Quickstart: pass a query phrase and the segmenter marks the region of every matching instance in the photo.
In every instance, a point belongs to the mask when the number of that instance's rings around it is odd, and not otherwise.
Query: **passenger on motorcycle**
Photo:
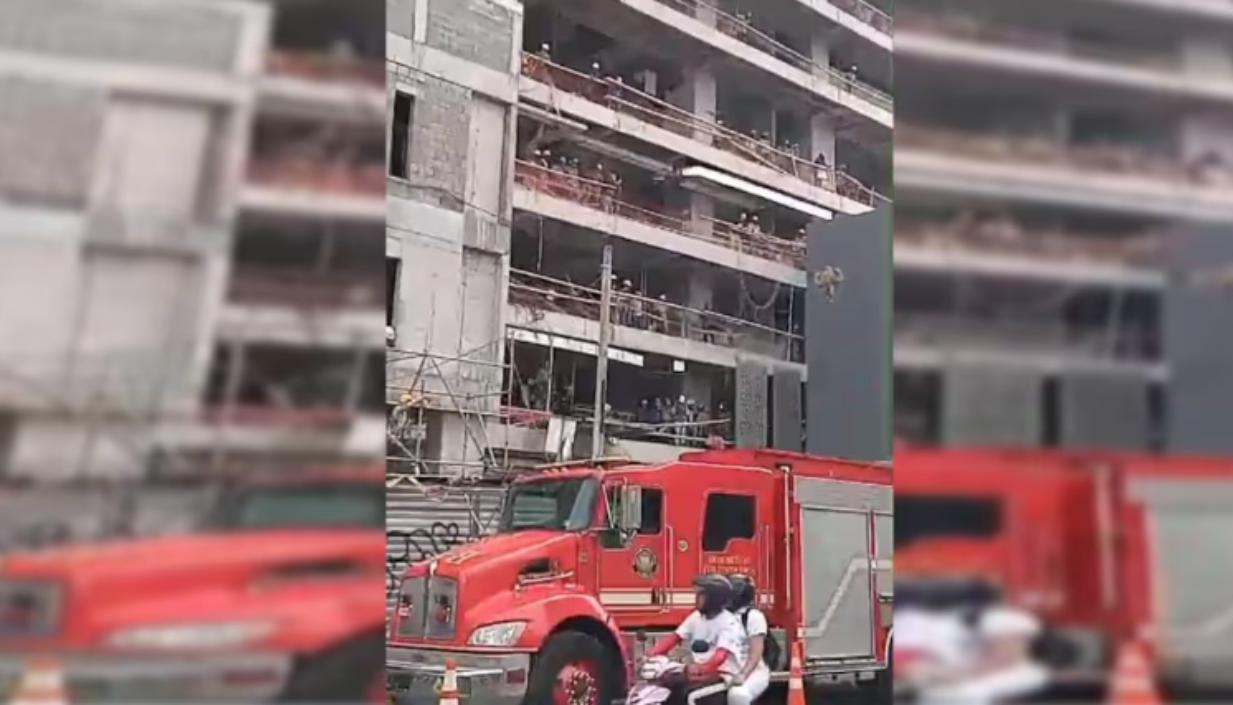
[[[720,574],[706,574],[695,579],[696,609],[682,623],[674,633],[661,639],[647,655],[651,658],[667,655],[680,644],[686,644],[692,657],[684,672],[686,682],[674,685],[672,702],[684,703],[686,694],[693,689],[718,682],[725,677],[731,678],[739,676],[744,671],[744,631],[739,621],[728,608],[733,596],[732,583]]]
[[[741,653],[743,668],[732,680],[733,685],[727,695],[728,705],[751,705],[768,688],[771,672],[767,662],[769,625],[765,616],[756,606],[756,585],[749,576],[735,575],[730,577],[734,590],[731,608],[742,628],[745,636]]]

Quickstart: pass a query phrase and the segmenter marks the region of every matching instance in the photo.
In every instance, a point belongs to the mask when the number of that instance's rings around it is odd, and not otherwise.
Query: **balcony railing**
[[[874,205],[887,199],[850,175],[836,170],[831,166],[817,164],[767,142],[733,130],[631,87],[620,81],[581,73],[533,54],[523,54],[522,74],[559,90],[580,96],[618,112],[628,114],[640,120],[714,147],[765,167],[866,205]]]
[[[830,66],[816,63],[809,57],[764,33],[747,20],[728,13],[702,0],[656,0],[662,4],[710,25],[709,18],[714,17],[714,25],[717,30],[800,70],[811,74],[825,76],[832,86],[852,94],[882,109],[889,110],[893,109],[893,98],[887,93]]]
[[[337,82],[363,84],[370,87],[384,89],[386,77],[385,65],[383,61],[340,57],[322,53],[281,50],[276,50],[266,56],[266,69],[271,74],[324,82]]]
[[[516,163],[515,181],[522,186],[596,210],[630,219],[684,236],[722,246],[746,254],[799,267],[804,265],[805,243],[799,240],[793,241],[766,234],[751,227],[711,218],[711,233],[695,231],[687,220],[622,200],[619,189],[611,184],[520,160]]]
[[[1141,47],[1100,43],[1069,35],[1025,27],[1006,26],[996,20],[955,13],[918,11],[901,9],[896,11],[900,28],[959,39],[968,39],[1003,47],[1008,46],[1028,50],[1122,65],[1129,65],[1165,71],[1175,71],[1182,67],[1181,56],[1164,50],[1153,52]]]
[[[902,127],[897,132],[898,145],[923,148],[931,151],[1018,164],[1058,165],[1085,171],[1123,176],[1134,176],[1155,179],[1165,183],[1186,184],[1225,190],[1233,188],[1233,166],[1216,157],[1189,163],[1167,155],[1150,153],[1130,145],[1067,145],[1048,137],[964,133],[941,128]]]
[[[1054,320],[1034,320],[1022,318],[999,319],[958,314],[897,311],[895,315],[895,336],[900,341],[942,348],[971,347],[1055,354],[1059,353],[1113,361],[1146,362],[1159,359],[1159,342],[1156,336],[1137,328],[1121,326],[1114,338],[1107,327],[1091,325],[1081,326]]]
[[[699,414],[695,420],[676,420],[666,415],[660,421],[639,421],[639,412],[615,407],[605,415],[605,432],[611,437],[624,440],[632,440],[692,447],[708,447],[717,438],[726,445],[732,442],[732,418],[711,418],[711,414]],[[584,404],[555,404],[552,412],[515,406],[502,407],[500,414],[512,427],[545,429],[554,415],[563,416],[584,425],[590,424],[593,419],[592,406]]]
[[[768,326],[711,311],[701,311],[660,299],[613,292],[610,319],[614,325],[650,331],[674,337],[738,349],[796,362],[803,361],[803,337]],[[523,270],[511,270],[510,303],[539,311],[552,311],[599,321],[601,312],[601,291]]]
[[[272,156],[255,156],[248,166],[248,178],[251,183],[258,185],[361,196],[373,196],[384,197],[386,185],[385,164],[360,164],[303,156]]]
[[[962,250],[1007,256],[1021,255],[1043,260],[1082,262],[1145,267],[1160,266],[1163,241],[1162,233],[1149,231],[1135,232],[1115,237],[1071,230],[1031,227],[1006,217],[979,219],[969,214],[946,222],[909,222],[897,223],[895,235],[897,243],[911,244],[934,250]]]
[[[307,308],[379,308],[383,306],[384,293],[379,275],[369,276],[323,272],[299,271],[276,268],[239,265],[234,269],[230,281],[229,299],[237,303],[278,304]]]
[[[894,20],[892,16],[873,5],[862,0],[831,0],[831,4],[865,23],[886,34],[893,34],[894,28]]]

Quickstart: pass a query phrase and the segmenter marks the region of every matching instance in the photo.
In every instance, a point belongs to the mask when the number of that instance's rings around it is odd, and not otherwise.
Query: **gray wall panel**
[[[782,450],[799,451],[803,450],[801,421],[802,417],[801,374],[796,369],[778,368],[773,372],[773,447]]]
[[[755,448],[766,448],[768,431],[767,366],[758,360],[743,359],[738,362],[736,370],[735,409],[735,442],[738,447]]]
[[[1165,354],[1171,368],[1167,399],[1167,442],[1170,450],[1185,453],[1233,454],[1233,340],[1233,288],[1229,274],[1233,265],[1233,229],[1228,226],[1197,226],[1177,232],[1170,238],[1172,266],[1175,271],[1165,296],[1164,319]]]
[[[808,254],[810,283],[806,297],[806,342],[808,426],[807,449],[811,453],[865,460],[890,460],[891,451],[892,400],[891,395],[891,207],[885,206],[863,216],[837,216],[833,222],[814,222],[809,231]],[[824,288],[817,285],[816,275],[828,266],[841,269],[844,277],[832,302]]]
[[[1058,376],[1059,445],[1068,448],[1095,448],[1137,450],[1146,448],[1149,440],[1148,382],[1140,375],[1121,374],[1110,372],[1082,372],[1074,371]]]
[[[950,366],[943,373],[941,441],[948,445],[1038,446],[1042,439],[1042,401],[1043,375],[1035,370],[1010,368],[1002,366],[957,363]]]

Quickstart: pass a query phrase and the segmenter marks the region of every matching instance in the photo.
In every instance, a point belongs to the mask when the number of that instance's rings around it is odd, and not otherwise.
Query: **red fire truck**
[[[1116,644],[1129,637],[1144,639],[1154,654],[1158,678],[1168,687],[1186,691],[1233,686],[1233,544],[1233,460],[1140,455],[1038,451],[896,449],[897,577],[903,596],[961,585],[980,585],[998,599],[1033,611],[1047,623],[1063,681],[1101,683],[1106,678]]]
[[[317,702],[356,702],[368,698],[385,699],[381,662],[385,609],[381,588],[384,574],[384,469],[310,469],[287,479],[267,478],[234,483],[221,491],[202,528],[194,533],[106,541],[0,556],[0,702],[7,702],[23,676],[26,657],[39,652],[54,657],[62,667],[71,702],[264,702],[278,699]]]
[[[758,599],[782,645],[802,644],[809,678],[851,678],[874,687],[888,666],[892,594],[892,481],[890,467],[817,458],[795,453],[746,450],[717,450],[684,454],[676,461],[656,466],[589,463],[540,471],[514,481],[507,495],[497,534],[409,567],[404,574],[387,646],[387,673],[397,703],[435,703],[434,687],[448,658],[458,664],[462,694],[483,705],[533,703],[605,705],[629,685],[633,666],[657,637],[674,629],[694,608],[693,578],[707,572],[752,574],[759,587]]]

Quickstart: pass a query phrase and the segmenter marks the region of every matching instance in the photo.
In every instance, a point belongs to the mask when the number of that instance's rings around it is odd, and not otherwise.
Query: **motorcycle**
[[[731,677],[723,675],[718,682],[697,686],[690,686],[685,665],[663,656],[656,656],[648,659],[639,670],[639,680],[630,691],[625,705],[670,705],[681,701],[682,696],[686,705],[698,705],[703,699],[725,693],[731,686]],[[699,649],[699,645],[694,644],[694,652],[705,652],[706,648]]]

